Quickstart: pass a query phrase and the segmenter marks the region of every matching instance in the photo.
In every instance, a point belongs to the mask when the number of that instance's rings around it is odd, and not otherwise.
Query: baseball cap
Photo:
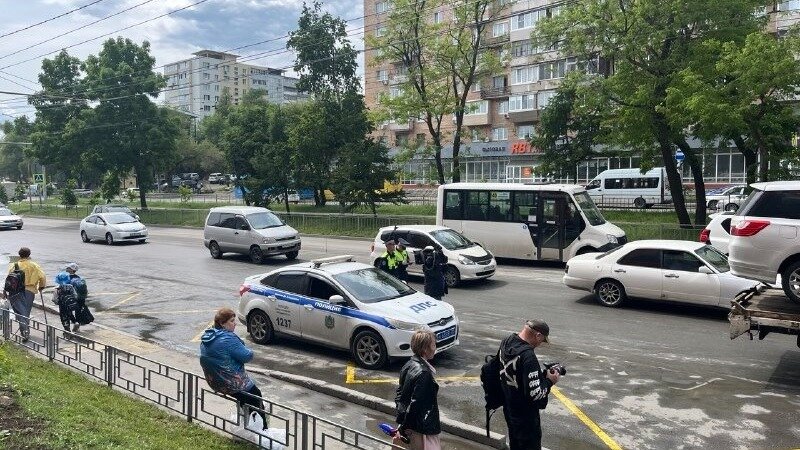
[[[526,322],[526,326],[531,329],[535,331],[539,332],[545,337],[544,341],[549,343],[549,327],[546,322],[538,319],[531,319]]]
[[[65,266],[65,270],[69,270],[76,271],[78,270],[78,264],[73,262],[71,263],[70,263]]]

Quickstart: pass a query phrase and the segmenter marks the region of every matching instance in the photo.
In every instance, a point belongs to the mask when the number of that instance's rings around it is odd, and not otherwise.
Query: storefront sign
[[[542,153],[540,149],[531,145],[527,140],[521,140],[516,142],[511,145],[511,154],[538,154]]]
[[[472,143],[472,149],[477,150],[482,154],[508,154],[508,144],[504,142],[489,142],[487,143],[478,144]]]

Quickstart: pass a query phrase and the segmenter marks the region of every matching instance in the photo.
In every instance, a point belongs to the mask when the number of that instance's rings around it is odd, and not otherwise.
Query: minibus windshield
[[[597,207],[588,194],[584,191],[573,195],[580,208],[591,225],[595,226],[604,224],[606,221]]]

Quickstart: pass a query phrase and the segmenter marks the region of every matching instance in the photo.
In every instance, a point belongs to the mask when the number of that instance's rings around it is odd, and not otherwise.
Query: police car
[[[397,279],[371,266],[357,262],[349,254],[283,267],[268,273],[247,277],[240,289],[240,300],[237,315],[239,321],[247,326],[248,332],[256,343],[265,344],[272,342],[276,334],[291,336],[342,349],[349,349],[358,364],[367,369],[383,368],[392,358],[411,357],[410,341],[413,331],[427,326],[435,333],[437,341],[437,353],[458,345],[459,323],[452,306],[416,291]]]

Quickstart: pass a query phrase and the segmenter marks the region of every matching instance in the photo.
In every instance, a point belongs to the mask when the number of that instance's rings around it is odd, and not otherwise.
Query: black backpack
[[[18,263],[14,263],[14,270],[10,272],[7,276],[5,280],[4,288],[4,292],[6,292],[10,295],[17,295],[25,291],[25,273],[19,268]]]
[[[487,355],[485,358],[485,363],[481,368],[480,379],[484,391],[485,405],[486,411],[495,410],[503,406],[505,398],[500,379],[501,362],[499,356],[499,349],[496,355]]]
[[[67,284],[59,287],[58,303],[61,310],[66,311],[76,311],[78,304],[78,295],[75,289],[71,284]]]

